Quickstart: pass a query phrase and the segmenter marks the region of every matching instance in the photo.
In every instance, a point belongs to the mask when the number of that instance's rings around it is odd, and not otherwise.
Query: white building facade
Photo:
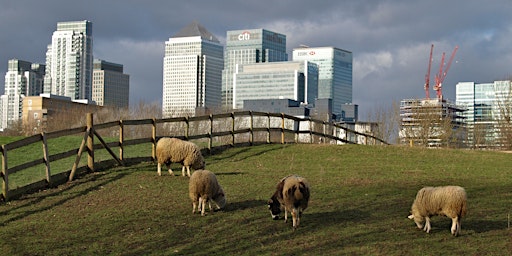
[[[92,94],[93,45],[92,30],[92,22],[86,20],[80,21],[61,22],[57,23],[57,29],[52,36],[52,42],[48,47],[46,55],[46,70],[44,92],[69,97],[72,99],[86,99],[91,100]]]
[[[302,48],[297,48],[293,50],[293,61],[309,61],[318,65],[318,99],[332,99],[332,112],[338,115],[342,113],[342,104],[352,104],[352,62],[353,64],[352,52],[333,47],[304,47]]]
[[[165,55],[163,61],[163,88],[162,111],[163,117],[167,117],[189,115],[194,115],[197,109],[215,108],[219,108],[221,103],[221,91],[223,60],[223,47],[215,36],[209,32],[197,22],[193,22],[178,33],[165,42]]]
[[[15,59],[13,59],[8,61],[8,70],[5,76],[5,86],[4,95],[0,96],[0,129],[5,129],[15,122],[21,119],[22,115],[22,102],[24,97],[39,95],[41,92],[43,87],[44,71],[45,67],[43,65]]]

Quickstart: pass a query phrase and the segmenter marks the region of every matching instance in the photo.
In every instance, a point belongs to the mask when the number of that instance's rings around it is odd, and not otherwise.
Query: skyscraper
[[[6,128],[15,121],[21,119],[22,113],[22,101],[25,96],[35,96],[40,94],[43,87],[44,69],[45,69],[44,65],[29,62],[16,59],[11,59],[8,63],[8,70],[5,76],[5,87],[4,95],[0,96],[0,128]]]
[[[96,58],[93,63],[93,79],[92,100],[96,102],[97,105],[124,108],[129,108],[129,75],[123,73],[123,65],[105,61]]]
[[[237,65],[271,62],[282,61],[287,61],[288,57],[286,50],[286,36],[282,34],[277,33],[263,29],[251,29],[247,30],[236,30],[227,32],[226,45],[226,50],[224,56],[224,69],[222,72],[222,104],[224,108],[230,109],[233,105],[233,76],[236,72]]]
[[[318,79],[318,99],[332,99],[332,112],[339,115],[342,111],[342,104],[352,104],[352,53],[348,51],[332,47],[316,47],[314,48],[297,48],[293,50],[293,61],[302,61],[307,60],[317,64],[319,72]]]
[[[221,97],[221,90],[223,59],[223,47],[215,36],[197,22],[192,23],[170,38],[165,43],[165,55],[163,61],[163,88],[162,111],[163,116],[167,117],[181,115],[193,115],[198,108],[215,108],[220,107]]]
[[[92,84],[93,55],[92,46],[93,39],[92,36],[92,22],[85,20],[82,21],[58,22],[57,29],[52,36],[52,42],[48,47],[46,55],[46,70],[44,92],[69,97],[72,99],[86,99],[91,100]]]

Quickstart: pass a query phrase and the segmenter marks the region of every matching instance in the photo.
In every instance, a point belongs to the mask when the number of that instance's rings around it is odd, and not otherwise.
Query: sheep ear
[[[414,216],[412,214],[407,217],[410,219],[414,219]]]

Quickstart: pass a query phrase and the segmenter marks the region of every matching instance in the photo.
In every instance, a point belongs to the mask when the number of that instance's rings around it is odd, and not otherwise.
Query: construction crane
[[[430,76],[432,60],[432,57],[434,45],[433,43],[431,46],[430,52],[429,61],[427,72],[425,76],[425,82],[424,87],[426,95],[426,99],[429,99],[430,97],[429,91],[430,83]]]
[[[440,101],[443,98],[442,93],[442,84],[445,78],[453,60],[457,50],[458,50],[458,46],[455,46],[455,47],[449,60],[443,72],[443,70],[445,57],[445,53],[443,52],[439,70],[438,74],[436,74],[435,79],[435,84],[433,89],[436,91],[437,97]]]

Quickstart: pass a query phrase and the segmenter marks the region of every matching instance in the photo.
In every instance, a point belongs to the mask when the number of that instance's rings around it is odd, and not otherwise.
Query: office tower
[[[221,89],[223,58],[223,47],[215,36],[197,22],[193,22],[165,42],[165,55],[163,61],[163,88],[162,113],[164,117],[168,117],[182,115],[194,115],[196,110],[212,109],[220,107],[221,99]]]
[[[21,118],[22,114],[22,102],[24,97],[39,95],[43,89],[44,69],[45,69],[44,65],[38,64],[16,59],[12,59],[8,61],[8,70],[5,76],[5,86],[4,95],[0,96],[0,128],[2,129],[6,128],[11,124]]]
[[[230,109],[233,105],[233,76],[236,71],[237,65],[283,61],[288,61],[288,56],[286,52],[286,36],[282,34],[277,33],[263,29],[250,29],[248,30],[236,30],[227,32],[226,44],[226,48],[224,56],[224,68],[222,72],[222,102],[223,108]]]
[[[92,44],[93,40],[92,35],[92,22],[84,21],[58,22],[57,29],[52,36],[52,42],[48,47],[46,55],[46,70],[44,92],[69,97],[72,99],[87,99],[91,101],[93,57]]]
[[[307,60],[317,64],[319,69],[318,84],[318,99],[332,99],[332,111],[336,114],[341,114],[343,104],[352,104],[352,53],[348,51],[332,47],[307,47],[305,48],[297,48],[293,50],[293,61],[302,61]]]
[[[124,108],[129,108],[129,75],[123,73],[123,65],[105,61],[98,59],[94,59],[93,66],[93,77],[92,96],[92,100],[96,102],[97,105]]]
[[[512,114],[510,110],[512,109],[512,81],[495,81],[491,83],[460,82],[456,84],[456,104],[467,109],[463,114],[467,129],[467,143],[469,147],[476,148],[488,148],[493,149],[510,148],[512,144],[512,133],[511,126]]]
[[[233,91],[233,109],[239,109],[246,108],[244,104],[244,100],[290,99],[303,104],[313,104],[317,96],[318,69],[316,64],[306,61],[285,61],[281,62],[274,62],[238,65],[234,74]]]

